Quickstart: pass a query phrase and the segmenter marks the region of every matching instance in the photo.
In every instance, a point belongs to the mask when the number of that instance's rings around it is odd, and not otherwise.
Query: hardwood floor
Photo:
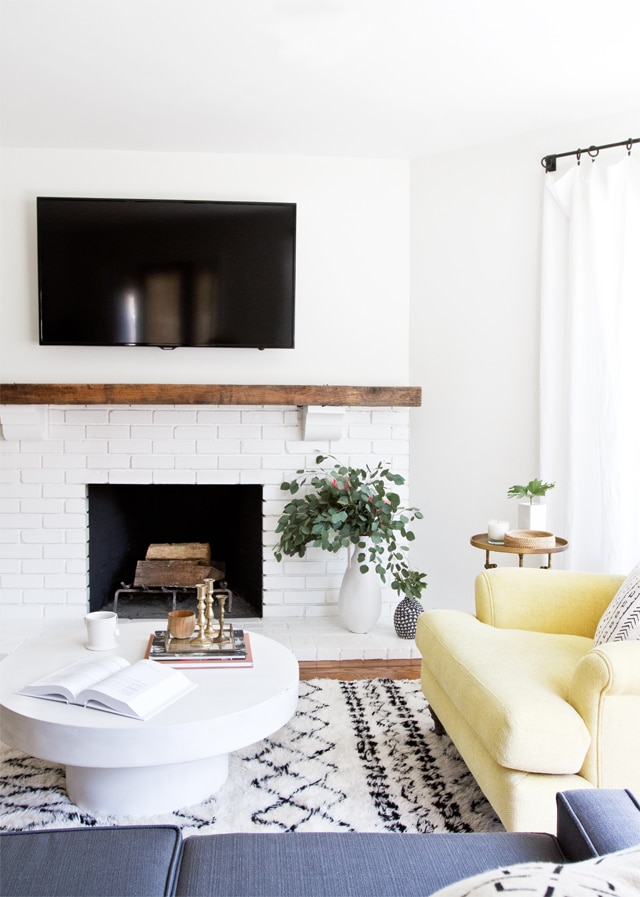
[[[340,661],[303,661],[299,663],[301,680],[307,680],[316,678],[335,679],[350,681],[361,679],[386,678],[397,679],[420,679],[420,659],[403,660],[362,660]]]

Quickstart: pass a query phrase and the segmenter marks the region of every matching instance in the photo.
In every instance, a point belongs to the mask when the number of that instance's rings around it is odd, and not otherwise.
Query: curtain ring
[[[629,156],[631,155],[632,146],[634,141],[630,138],[629,138],[626,144],[627,151]]]
[[[576,151],[577,165],[580,166],[581,162],[581,158],[582,152],[580,149]]]
[[[593,163],[599,154],[599,148],[595,146],[591,146],[587,151],[589,156],[591,157]]]

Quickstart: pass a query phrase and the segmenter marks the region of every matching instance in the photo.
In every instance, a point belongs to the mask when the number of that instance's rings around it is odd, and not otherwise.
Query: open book
[[[111,657],[91,662],[78,662],[34,682],[20,690],[20,694],[75,704],[114,713],[141,720],[146,720],[169,705],[196,686],[178,670],[147,660],[142,660],[131,664],[122,657]]]

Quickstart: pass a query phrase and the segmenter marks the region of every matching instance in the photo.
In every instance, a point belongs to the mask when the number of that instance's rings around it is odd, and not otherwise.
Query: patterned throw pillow
[[[561,865],[550,863],[527,863],[485,872],[446,887],[434,893],[432,897],[528,897],[618,897],[637,897],[640,892],[640,845],[633,848],[580,862]]]
[[[640,639],[640,562],[632,571],[623,583],[598,623],[594,639],[594,647],[607,642],[622,641],[636,639]]]

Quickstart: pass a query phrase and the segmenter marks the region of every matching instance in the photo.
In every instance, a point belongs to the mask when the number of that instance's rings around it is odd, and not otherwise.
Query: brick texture
[[[341,440],[314,444],[303,441],[298,409],[275,406],[220,407],[147,406],[47,406],[47,438],[41,441],[0,438],[0,618],[79,618],[88,608],[88,528],[87,485],[95,483],[262,484],[265,513],[263,519],[264,617],[331,616],[336,614],[337,598],[346,557],[312,549],[304,560],[286,558],[278,565],[273,556],[277,519],[288,497],[278,486],[298,469],[312,465],[317,452],[333,454],[345,463],[375,465],[380,459],[407,478],[409,462],[409,411],[405,408],[347,409]],[[396,604],[396,595],[386,588],[382,596],[386,611]]]

